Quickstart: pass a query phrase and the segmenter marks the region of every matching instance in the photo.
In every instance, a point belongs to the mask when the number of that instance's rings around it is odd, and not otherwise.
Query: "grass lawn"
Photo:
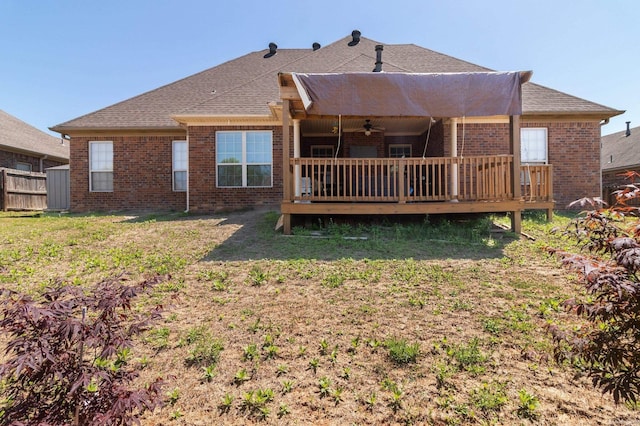
[[[402,225],[388,223],[355,227],[329,220],[321,230],[295,228],[293,237],[273,231],[278,213],[266,210],[207,216],[175,215],[71,215],[0,213],[0,287],[35,294],[61,280],[81,287],[125,271],[133,281],[155,273],[169,276],[151,295],[139,300],[140,308],[161,304],[165,307],[163,319],[135,345],[134,362],[140,362],[142,382],[161,376],[167,379],[167,405],[142,419],[142,425],[295,424],[415,424],[456,425],[460,424],[633,425],[640,423],[640,411],[626,405],[615,406],[611,397],[601,395],[578,368],[554,363],[552,342],[544,327],[548,322],[579,327],[576,317],[562,310],[561,301],[583,293],[576,278],[543,250],[547,246],[572,249],[572,242],[549,233],[552,227],[566,225],[570,218],[559,214],[550,225],[539,215],[525,215],[523,231],[534,239],[521,239],[492,225],[492,221],[507,223],[505,218],[434,220]]]

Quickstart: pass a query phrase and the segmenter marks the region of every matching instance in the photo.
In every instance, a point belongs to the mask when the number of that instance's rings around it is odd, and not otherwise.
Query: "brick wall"
[[[132,210],[170,210],[178,211],[186,209],[186,192],[172,192],[172,140],[185,140],[185,135],[169,136],[71,137],[70,181],[71,197],[70,210],[74,212]],[[114,154],[113,192],[89,192],[89,158],[88,151],[89,141],[112,141]]]
[[[271,127],[222,127],[201,126],[197,127],[189,127],[189,167],[190,171],[189,182],[190,189],[189,193],[190,211],[195,212],[212,212],[233,210],[264,205],[275,205],[281,203],[283,194],[282,171],[282,127],[277,126]],[[273,132],[273,155],[272,159],[273,187],[269,188],[216,188],[216,179],[215,136],[216,132],[225,130],[269,130]],[[292,142],[290,156],[293,156]]]
[[[154,209],[159,210],[182,210],[186,208],[186,193],[172,191],[171,169],[172,165],[171,141],[185,139],[185,135],[170,136],[84,137],[71,139],[71,211],[89,211]],[[215,133],[219,130],[255,130],[255,127],[224,127],[198,126],[189,128],[189,211],[205,213],[238,209],[263,205],[277,205],[282,199],[282,130],[280,126],[264,127],[259,129],[273,131],[273,188],[216,188]],[[554,195],[557,209],[564,209],[570,202],[584,196],[600,196],[600,125],[596,122],[522,122],[522,127],[547,127],[549,140],[549,161],[554,165]],[[467,156],[504,154],[509,152],[509,124],[464,124],[458,124],[458,154]],[[111,140],[114,144],[114,193],[89,193],[88,144],[89,140]],[[343,138],[340,157],[348,157],[354,145],[376,145],[379,158],[387,157],[389,143],[411,143],[414,158],[421,156],[426,135],[406,137],[385,136],[375,131],[369,136],[359,133],[347,133]],[[427,156],[449,156],[450,127],[439,122],[432,130]],[[302,155],[307,157],[310,144],[323,144],[322,138],[310,138],[303,141]],[[293,156],[293,145],[291,141],[289,156]],[[330,142],[337,143],[334,137]]]
[[[46,168],[62,165],[67,163],[49,160],[50,159],[43,160],[43,170],[40,170],[40,157],[31,156],[24,154],[0,150],[0,167],[11,168],[16,168],[17,162],[31,164],[33,172],[43,172],[44,174]]]
[[[579,198],[600,196],[600,144],[601,130],[598,122],[538,121],[534,122],[521,122],[521,127],[543,127],[548,129],[548,162],[553,165],[554,174],[553,178],[554,194],[557,209],[566,209],[568,204]],[[463,133],[463,125],[458,123],[458,155],[474,156],[479,155],[494,155],[509,153],[509,124],[465,124]],[[450,127],[445,125],[444,131],[445,141],[450,140]],[[451,154],[449,144],[445,142],[444,150],[447,157]]]

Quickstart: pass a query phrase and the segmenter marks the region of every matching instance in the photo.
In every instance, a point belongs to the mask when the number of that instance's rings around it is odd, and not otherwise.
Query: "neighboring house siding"
[[[71,141],[71,201],[70,210],[75,212],[125,210],[170,210],[177,211],[186,209],[186,193],[172,191],[172,140],[185,140],[185,135],[176,134],[172,136],[119,136],[73,137]],[[113,141],[113,192],[89,192],[89,141]]]
[[[264,205],[273,205],[279,203],[282,199],[283,191],[282,178],[282,127],[276,126],[252,127],[225,127],[199,126],[197,127],[189,127],[189,193],[190,211],[198,213],[205,213],[234,210]],[[273,187],[267,188],[216,188],[216,169],[215,136],[217,131],[241,131],[243,130],[267,130],[273,132],[272,170],[273,176]]]
[[[17,163],[24,163],[31,164],[33,172],[44,172],[46,168],[67,164],[64,162],[59,162],[46,159],[43,162],[43,170],[40,170],[40,160],[42,157],[31,156],[24,154],[0,150],[0,167],[15,168]]]
[[[560,210],[567,209],[569,203],[583,197],[596,197],[601,193],[600,184],[600,126],[598,122],[559,121],[555,122],[543,121],[521,121],[521,127],[542,127],[548,129],[548,163],[553,165],[554,198],[556,202],[556,208]],[[463,132],[462,126],[459,122],[458,127],[458,155],[474,156],[479,155],[498,155],[509,151],[509,124],[465,124]],[[450,147],[446,141],[450,140],[450,127],[445,124],[445,156],[450,156]]]

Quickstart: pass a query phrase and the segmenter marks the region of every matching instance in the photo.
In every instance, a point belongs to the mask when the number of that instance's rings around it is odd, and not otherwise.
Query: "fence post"
[[[5,212],[9,211],[8,210],[8,190],[7,183],[8,185],[7,178],[7,169],[3,169],[2,172],[2,188],[3,192],[2,201],[2,210]]]

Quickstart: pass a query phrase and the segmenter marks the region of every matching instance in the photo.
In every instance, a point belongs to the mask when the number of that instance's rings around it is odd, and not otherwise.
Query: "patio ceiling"
[[[427,131],[429,124],[429,118],[404,118],[382,117],[358,117],[342,118],[335,117],[331,118],[323,118],[306,120],[302,120],[301,125],[301,131],[303,136],[327,136],[335,134],[334,128],[338,128],[341,120],[341,126],[343,133],[356,132],[364,132],[364,125],[367,118],[372,126],[372,132],[381,131],[387,136],[420,135]]]

